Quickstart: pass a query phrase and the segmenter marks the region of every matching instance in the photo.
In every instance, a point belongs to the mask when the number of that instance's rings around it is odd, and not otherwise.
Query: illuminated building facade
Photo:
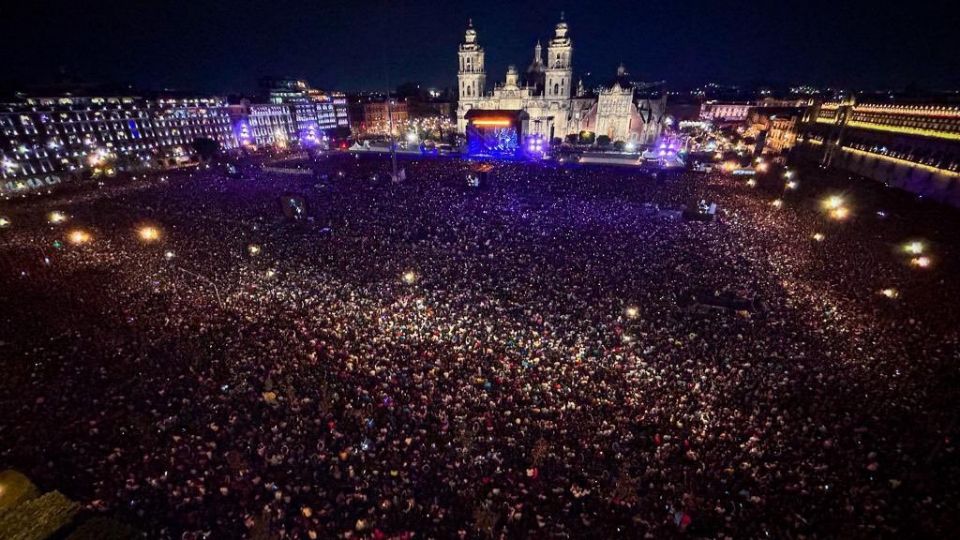
[[[617,80],[600,90],[597,95],[588,94],[581,85],[574,83],[573,66],[573,45],[567,24],[562,18],[555,28],[554,37],[547,43],[545,59],[543,48],[539,42],[535,45],[533,61],[526,71],[526,80],[521,82],[519,71],[513,66],[509,66],[504,82],[494,86],[492,92],[486,92],[486,77],[485,54],[471,20],[458,51],[458,91],[457,128],[459,133],[464,133],[467,127],[467,114],[473,110],[523,111],[529,118],[529,134],[537,134],[548,140],[565,137],[586,130],[618,140],[648,144],[656,140],[662,127],[665,98],[646,102],[636,99],[634,85],[627,80],[625,70],[621,67]]]
[[[264,104],[249,104],[247,116],[253,143],[258,146],[276,145],[285,146],[299,139],[299,132],[295,117],[294,108],[288,105]]]
[[[133,96],[93,97],[62,96],[29,98],[21,102],[0,105],[0,192],[5,195],[44,188],[87,175],[112,175],[119,171],[151,170],[175,166],[186,161],[192,152],[192,141],[198,137],[214,139],[225,150],[236,149],[239,143],[232,127],[229,107],[220,99],[167,99],[149,100]]]
[[[708,101],[701,104],[700,119],[705,121],[709,121],[715,124],[724,124],[741,123],[747,120],[751,108],[755,106],[752,102],[726,102]]]
[[[760,153],[781,154],[785,153],[795,146],[797,137],[797,125],[805,110],[801,107],[785,106],[765,106],[761,105],[750,109],[745,123],[746,127],[742,136],[753,138],[763,143]]]
[[[306,80],[288,78],[280,79],[261,79],[261,86],[270,104],[289,106],[295,123],[295,134],[297,139],[308,143],[315,142],[330,130],[337,128],[349,128],[348,106],[346,96],[341,93],[327,93],[311,87]]]
[[[858,103],[851,98],[840,102],[813,102],[802,119],[797,149],[800,156],[817,160],[824,165],[849,171],[915,193],[960,207],[960,105],[940,103]]]
[[[385,99],[366,102],[362,104],[362,120],[361,129],[363,133],[383,135],[388,134],[392,124],[394,131],[399,131],[410,119],[408,104],[401,100],[390,98],[389,102]]]

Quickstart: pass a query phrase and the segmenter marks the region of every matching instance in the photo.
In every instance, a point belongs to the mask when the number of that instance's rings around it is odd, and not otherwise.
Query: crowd
[[[264,172],[251,162],[236,179],[214,169],[183,172],[0,208],[11,224],[0,232],[0,353],[0,467],[17,467],[47,489],[59,489],[92,511],[120,516],[156,538],[672,538],[950,537],[960,531],[960,460],[956,459],[958,377],[956,239],[950,219],[917,214],[911,202],[874,197],[841,223],[823,216],[815,171],[784,196],[774,176],[754,187],[727,175],[515,163],[496,164],[487,191],[466,187],[470,162],[444,159],[403,160],[406,182],[384,181],[388,159],[342,155],[311,161],[315,176]],[[934,265],[912,267],[898,246],[911,238],[924,238]],[[713,222],[685,221],[677,211],[702,199],[719,205]],[[281,205],[292,195],[306,201],[306,219],[289,220]],[[162,232],[150,243],[135,233],[145,223]],[[74,246],[67,236],[76,227],[89,232],[89,241]],[[50,211],[64,212],[65,223],[47,223]]]

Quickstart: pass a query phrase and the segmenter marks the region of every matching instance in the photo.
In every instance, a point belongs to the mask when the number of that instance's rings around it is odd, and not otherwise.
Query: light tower
[[[485,75],[484,52],[477,42],[477,34],[473,27],[471,18],[465,33],[464,42],[460,44],[458,53],[459,59],[458,81],[459,89],[459,102],[457,114],[458,120],[458,133],[464,133],[466,128],[465,114],[471,109],[475,107],[483,96],[485,85]]]

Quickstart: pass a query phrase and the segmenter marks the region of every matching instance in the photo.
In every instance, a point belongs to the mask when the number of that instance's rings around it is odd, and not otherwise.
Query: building
[[[795,146],[797,135],[797,125],[804,112],[805,108],[792,106],[760,106],[749,108],[748,118],[744,121],[746,128],[743,133],[744,136],[756,139],[762,143],[760,153],[784,154]]]
[[[797,138],[797,128],[800,115],[784,115],[772,117],[766,145],[773,153],[780,154],[788,153],[796,144]]]
[[[278,79],[265,78],[259,81],[267,103],[289,106],[295,125],[295,138],[304,141],[315,141],[336,128],[349,129],[350,124],[346,96],[337,92],[330,94],[311,87],[307,81],[301,79],[285,78]]]
[[[0,104],[0,192],[7,194],[38,189],[90,175],[112,175],[119,171],[162,169],[187,162],[192,151],[192,143],[195,138],[209,138],[217,141],[224,150],[236,149],[239,145],[231,120],[230,109],[223,100],[216,98],[168,99],[146,99],[134,96],[83,97],[64,95],[53,97],[29,97],[17,103]]]
[[[842,101],[813,101],[801,120],[795,153],[798,158],[814,160],[825,166],[843,170],[960,207],[960,106],[942,101],[934,102],[859,103],[853,97]]]
[[[399,131],[410,120],[408,104],[404,101],[393,98],[384,98],[386,99],[369,101],[362,104],[362,132],[381,135],[388,134],[392,126],[395,131]]]
[[[751,102],[720,102],[711,100],[703,103],[700,110],[700,120],[707,121],[717,124],[734,124],[746,121],[750,111],[755,105]]]
[[[534,48],[533,59],[522,82],[516,66],[509,66],[504,82],[494,86],[491,92],[486,91],[485,51],[478,42],[477,33],[470,21],[458,51],[458,90],[457,129],[460,134],[465,132],[468,113],[472,110],[524,111],[528,117],[530,135],[539,135],[550,140],[589,131],[621,141],[651,144],[659,135],[665,115],[665,94],[659,99],[638,99],[635,94],[635,85],[628,80],[626,70],[621,67],[615,80],[595,93],[588,93],[581,84],[574,82],[573,63],[573,46],[567,23],[562,18],[546,48],[546,59],[540,41]]]

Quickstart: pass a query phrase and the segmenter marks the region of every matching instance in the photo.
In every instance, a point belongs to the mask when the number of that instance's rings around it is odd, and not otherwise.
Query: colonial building
[[[561,17],[553,37],[547,44],[545,60],[541,43],[537,41],[532,61],[522,82],[515,66],[509,66],[504,82],[494,86],[491,92],[486,91],[485,53],[479,42],[471,20],[459,49],[457,129],[462,134],[466,128],[466,114],[473,109],[500,110],[522,110],[529,116],[529,132],[552,139],[587,131],[618,141],[651,144],[659,135],[665,115],[665,94],[657,98],[637,98],[634,86],[629,80],[622,65],[615,80],[594,93],[586,91],[582,84],[575,84],[573,69],[573,45],[567,24]]]
[[[801,119],[795,152],[796,157],[813,159],[825,166],[848,171],[905,190],[960,207],[960,105],[945,100],[921,102],[859,102],[852,97],[842,101],[813,102]]]

